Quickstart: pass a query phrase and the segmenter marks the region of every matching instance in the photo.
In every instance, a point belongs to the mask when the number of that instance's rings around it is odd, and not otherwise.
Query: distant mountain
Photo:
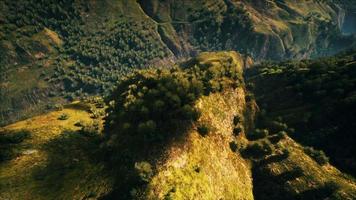
[[[39,0],[22,0],[16,1],[0,0],[0,64],[1,68],[0,101],[0,125],[50,109],[51,105],[85,96],[107,94],[114,89],[114,84],[124,75],[133,69],[142,68],[152,65],[157,66],[171,65],[177,60],[184,59],[201,51],[234,50],[247,54],[258,61],[265,59],[280,60],[292,58],[299,59],[332,54],[354,45],[355,38],[348,34],[354,32],[353,15],[356,9],[347,1],[297,1],[291,0],[277,1],[234,1],[230,0],[170,1],[149,0],[145,1],[117,0],[99,0],[95,1],[73,0]]]

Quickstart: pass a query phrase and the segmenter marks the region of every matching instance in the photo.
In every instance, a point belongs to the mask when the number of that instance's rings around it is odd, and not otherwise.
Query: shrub
[[[187,104],[183,106],[181,110],[182,114],[186,119],[191,120],[197,120],[200,116],[200,112],[198,111],[188,104]]]
[[[248,102],[252,101],[254,99],[254,95],[252,94],[247,94],[245,97],[245,101]]]
[[[203,124],[204,125],[199,125],[197,129],[198,133],[202,136],[205,137],[209,132],[209,127],[207,125]]]
[[[63,109],[63,105],[59,104],[55,104],[54,106],[55,110],[60,111],[64,110]]]
[[[235,117],[234,115],[233,123],[235,126],[241,122],[241,116],[240,115],[236,115]]]
[[[69,119],[69,115],[65,113],[62,113],[58,118],[58,120],[65,120]]]
[[[1,133],[0,136],[0,144],[17,144],[23,142],[25,139],[30,138],[31,134],[31,133],[25,130],[22,130],[14,133],[8,132],[10,133]]]
[[[314,149],[313,147],[305,147],[304,150],[305,153],[307,154],[317,162],[318,164],[323,165],[327,164],[329,162],[329,158],[327,157],[323,151]]]
[[[269,134],[269,131],[266,129],[255,129],[255,131],[251,133],[248,134],[247,136],[249,137],[246,137],[250,140],[256,140],[264,138]]]
[[[138,126],[138,133],[143,134],[153,134],[155,132],[156,128],[156,123],[152,120],[148,120],[148,121],[140,123]]]
[[[83,135],[88,136],[93,136],[98,135],[99,131],[99,124],[96,122],[91,123],[93,124],[88,124],[84,125],[84,123],[80,131]]]
[[[141,181],[145,182],[149,182],[153,175],[153,170],[151,164],[147,162],[143,161],[144,162],[136,162],[135,164],[135,168],[137,173],[141,180]]]
[[[243,156],[247,157],[251,157],[258,158],[267,155],[271,154],[273,149],[272,148],[270,144],[264,141],[260,142],[255,142],[251,144],[248,145],[242,152]]]
[[[229,143],[230,148],[233,152],[237,152],[238,148],[238,146],[235,141],[233,141]]]
[[[287,124],[277,121],[273,121],[269,123],[268,124],[268,128],[270,131],[276,133],[274,132],[284,131],[288,130],[288,128]]]
[[[235,126],[233,130],[233,134],[236,136],[237,136],[242,132],[243,128],[240,126]]]
[[[279,132],[275,135],[268,137],[268,139],[269,139],[271,143],[275,144],[279,142],[281,140],[285,138],[287,134],[285,131],[281,131]]]
[[[79,121],[78,121],[73,125],[79,127],[83,127],[85,125],[83,121],[81,120]]]

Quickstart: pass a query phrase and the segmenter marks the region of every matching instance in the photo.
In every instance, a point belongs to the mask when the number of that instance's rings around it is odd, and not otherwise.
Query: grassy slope
[[[236,139],[232,133],[232,120],[235,115],[239,114],[243,114],[245,106],[244,91],[241,87],[233,91],[227,91],[222,94],[213,94],[203,97],[197,101],[196,106],[203,114],[197,123],[208,124],[212,130],[207,137],[201,136],[196,130],[194,125],[192,130],[189,130],[186,137],[169,148],[166,155],[168,159],[158,167],[158,172],[152,179],[148,187],[148,199],[164,198],[181,199],[188,199],[192,198],[197,199],[253,199],[252,192],[252,183],[249,163],[233,152],[228,143]],[[240,56],[233,53],[209,54],[201,54],[197,59],[202,63],[219,65],[219,59],[226,57],[232,57],[242,72],[243,61]]]
[[[267,199],[323,199],[328,197],[332,199],[352,199],[356,198],[356,183],[353,178],[345,175],[333,166],[329,164],[321,166],[304,152],[302,146],[298,144],[292,139],[288,137],[274,145],[275,151],[272,155],[268,156],[259,164],[255,164],[253,169],[254,189],[254,195],[256,200]],[[290,152],[288,158],[282,158],[280,152],[287,149]],[[329,188],[324,191],[325,187],[331,187],[331,185],[337,189],[334,191],[330,188]]]
[[[21,153],[14,159],[0,163],[0,199],[72,199],[95,198],[107,192],[110,188],[110,180],[105,173],[104,165],[95,160],[95,152],[98,147],[97,136],[93,137],[84,136],[78,132],[79,128],[73,125],[80,120],[88,124],[93,123],[93,119],[91,119],[88,112],[76,104],[72,104],[61,111],[56,111],[36,117],[21,121],[2,128],[3,131],[11,131],[5,134],[13,134],[19,131],[28,131],[32,134],[30,138],[19,144],[15,144],[10,147],[17,150]],[[60,120],[56,119],[63,113],[67,113],[70,116],[68,120]]]

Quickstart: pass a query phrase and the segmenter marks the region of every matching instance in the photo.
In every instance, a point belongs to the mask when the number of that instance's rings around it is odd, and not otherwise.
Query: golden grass
[[[0,199],[81,199],[87,196],[92,196],[93,198],[108,192],[111,188],[111,180],[106,176],[103,164],[92,162],[91,159],[92,151],[99,147],[93,145],[89,138],[82,136],[77,132],[80,128],[73,125],[78,121],[82,121],[89,124],[93,122],[88,112],[82,109],[77,109],[76,103],[60,111],[56,111],[12,124],[1,129],[14,132],[21,130],[26,130],[31,133],[31,137],[20,144],[16,144],[16,147],[20,148],[22,152],[19,156],[12,160],[0,163]],[[65,120],[58,120],[58,117],[64,113],[69,114],[69,119]]]

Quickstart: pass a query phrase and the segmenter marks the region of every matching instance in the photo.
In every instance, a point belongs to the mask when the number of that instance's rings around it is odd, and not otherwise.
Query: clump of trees
[[[264,156],[272,154],[273,151],[273,147],[268,141],[264,140],[260,140],[262,141],[253,142],[249,144],[248,145],[246,148],[242,149],[242,152],[241,152],[244,157],[260,158]]]
[[[255,129],[254,131],[248,134],[247,133],[247,138],[250,140],[256,140],[264,138],[268,136],[269,135],[269,131],[266,129]]]
[[[220,92],[227,88],[235,87],[241,83],[241,74],[239,74],[232,60],[227,59],[225,62],[218,66],[193,64],[192,68],[184,68],[174,67],[170,69],[152,69],[137,71],[132,74],[123,80],[118,86],[111,97],[112,101],[108,111],[108,116],[106,119],[106,128],[111,134],[115,135],[119,132],[123,134],[128,134],[142,137],[146,141],[160,141],[180,129],[180,123],[195,121],[199,118],[200,114],[198,110],[194,107],[195,100],[201,96],[214,92]],[[207,127],[202,126],[197,129],[202,135],[206,135],[209,131]],[[117,132],[109,131],[116,130]]]

